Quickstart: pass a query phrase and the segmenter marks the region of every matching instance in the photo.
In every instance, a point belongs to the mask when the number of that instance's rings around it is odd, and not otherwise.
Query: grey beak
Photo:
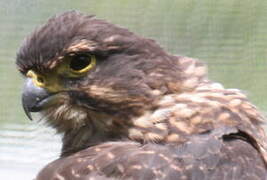
[[[24,85],[23,89],[22,98],[22,102],[23,108],[27,116],[31,121],[32,119],[31,112],[37,112],[42,110],[42,107],[40,106],[40,102],[46,98],[50,96],[50,94],[43,88],[42,88],[35,86],[31,78],[27,78]]]

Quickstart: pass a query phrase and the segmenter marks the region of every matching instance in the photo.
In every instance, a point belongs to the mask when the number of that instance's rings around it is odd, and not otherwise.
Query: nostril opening
[[[44,83],[44,78],[42,77],[37,77],[37,81],[40,83]]]

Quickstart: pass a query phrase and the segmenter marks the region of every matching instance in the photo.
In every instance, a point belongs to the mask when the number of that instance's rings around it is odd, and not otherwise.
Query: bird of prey
[[[22,95],[22,104],[27,115],[31,120],[31,112],[37,112],[41,115],[41,119],[62,135],[62,150],[60,158],[50,163],[39,172],[36,180],[149,180],[153,179],[164,180],[222,180],[238,180],[242,179],[262,180],[267,179],[267,152],[266,137],[264,131],[261,127],[264,117],[242,92],[236,89],[226,89],[220,84],[208,79],[205,64],[196,59],[169,54],[154,41],[137,35],[123,28],[103,20],[75,11],[69,11],[50,18],[48,22],[38,28],[26,38],[17,54],[16,62],[18,69],[25,78],[25,82]]]

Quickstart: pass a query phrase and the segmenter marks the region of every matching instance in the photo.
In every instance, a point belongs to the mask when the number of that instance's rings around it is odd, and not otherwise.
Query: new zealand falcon
[[[198,60],[186,57],[172,55],[163,50],[155,41],[141,37],[125,29],[94,17],[71,11],[53,17],[27,37],[18,52],[16,62],[18,69],[25,77],[25,83],[22,96],[23,108],[31,120],[31,112],[39,112],[46,123],[63,135],[61,157],[48,165],[37,175],[37,180],[105,180],[123,179],[142,180],[159,179],[166,180],[187,179],[210,180],[229,179],[233,180],[248,179],[267,179],[267,152],[266,137],[261,127],[264,117],[242,92],[236,89],[226,89],[218,83],[212,82],[207,78],[205,65]]]

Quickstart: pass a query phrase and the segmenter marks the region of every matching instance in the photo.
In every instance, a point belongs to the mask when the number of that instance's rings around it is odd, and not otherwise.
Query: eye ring
[[[73,73],[79,74],[84,73],[88,71],[93,68],[96,64],[96,59],[94,55],[89,55],[81,54],[79,55],[75,55],[70,58],[69,67]]]

